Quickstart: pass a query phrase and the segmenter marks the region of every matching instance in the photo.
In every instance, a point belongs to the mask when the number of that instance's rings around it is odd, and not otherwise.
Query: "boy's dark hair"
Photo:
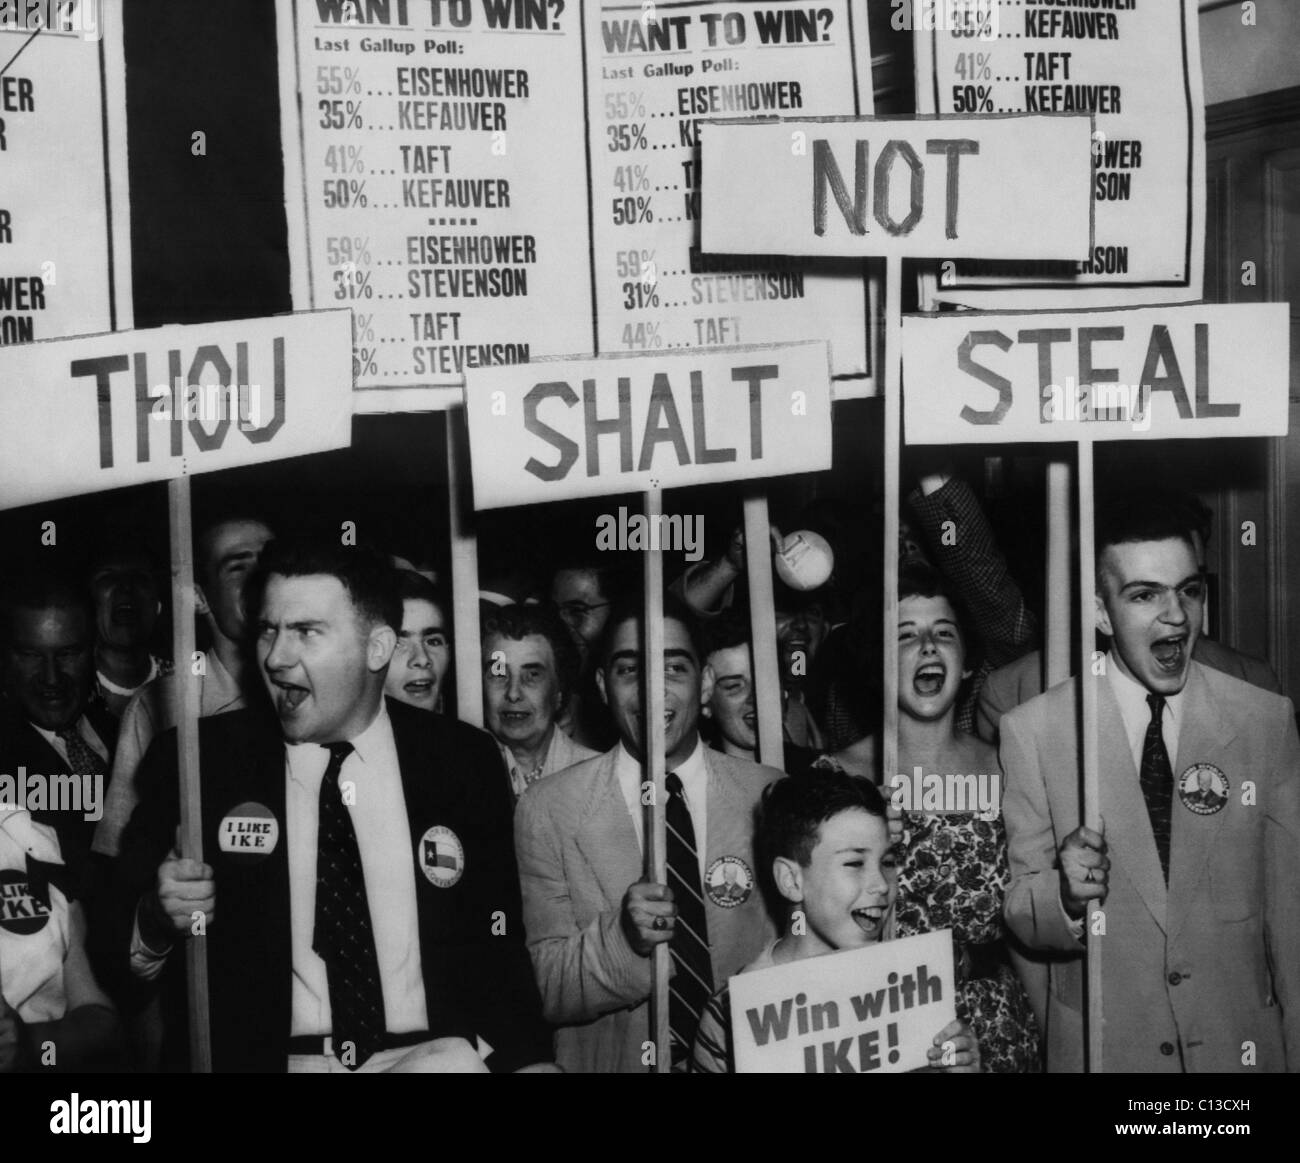
[[[254,618],[260,607],[267,580],[272,574],[289,578],[316,575],[332,576],[342,584],[358,613],[373,624],[383,623],[400,632],[403,610],[394,571],[385,556],[368,547],[348,547],[327,539],[296,537],[279,539],[269,542],[262,553],[256,574],[249,580],[248,609]]]
[[[717,651],[740,646],[749,646],[751,642],[752,630],[751,620],[747,612],[743,612],[732,607],[724,610],[703,622],[702,631],[705,658]]]
[[[602,669],[608,665],[615,636],[619,627],[628,621],[642,622],[644,615],[644,599],[640,591],[626,593],[614,602],[601,639],[598,657]],[[698,616],[686,602],[671,592],[665,592],[663,600],[664,621],[675,620],[685,628],[698,666],[702,668],[706,662],[705,645]]]
[[[1187,495],[1160,489],[1146,488],[1108,498],[1098,509],[1095,548],[1098,564],[1105,549],[1113,545],[1174,539],[1186,540],[1194,545],[1193,534],[1203,535],[1208,529],[1208,515],[1203,505]]]
[[[445,619],[451,616],[452,611],[444,596],[437,586],[421,574],[405,568],[397,568],[395,572],[395,588],[398,601],[413,600],[425,601],[433,604]]]
[[[778,857],[792,859],[807,868],[819,838],[821,825],[845,810],[860,809],[885,821],[886,804],[878,788],[865,778],[814,767],[803,775],[777,780],[766,788],[755,811],[755,853],[763,875],[770,878],[773,861]]]
[[[555,659],[557,676],[561,695],[561,710],[566,705],[578,682],[580,671],[580,663],[577,649],[566,627],[551,608],[545,606],[517,604],[492,609],[482,620],[481,640],[484,648],[484,665],[488,665],[487,643],[490,636],[495,635],[517,642],[530,635],[542,636],[550,645]]]

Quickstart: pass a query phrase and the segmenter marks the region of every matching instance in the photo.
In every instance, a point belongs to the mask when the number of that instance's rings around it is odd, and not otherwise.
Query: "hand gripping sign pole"
[[[1078,500],[1079,532],[1078,587],[1080,638],[1080,670],[1083,819],[1088,828],[1101,834],[1103,826],[1100,811],[1098,760],[1097,676],[1091,662],[1095,640],[1094,493],[1092,441],[1081,441],[1078,446]],[[1086,967],[1087,1067],[1089,1072],[1103,1072],[1103,1035],[1104,1027],[1102,970],[1104,942],[1097,937],[1105,930],[1100,905],[1088,909],[1085,922]]]
[[[643,551],[645,597],[642,665],[645,703],[643,807],[645,811],[644,876],[655,883],[667,883],[665,832],[665,723],[662,540],[668,521],[662,521],[662,489],[735,481],[758,482],[767,477],[821,471],[831,465],[831,406],[828,351],[824,342],[535,362],[473,370],[465,393],[475,505],[481,509],[641,491],[645,537],[623,547]],[[756,668],[771,680],[768,700],[776,705],[776,734],[763,740],[767,762],[780,754],[779,690],[774,655],[767,513],[760,490],[747,496],[745,517],[750,584],[767,585],[768,597],[757,600],[765,625],[755,624]],[[672,1067],[668,1018],[669,946],[664,943],[653,952],[650,1029],[656,1073]]]
[[[1101,832],[1103,789],[1099,777],[1099,709],[1094,659],[1095,610],[1093,445],[1096,441],[1278,436],[1287,434],[1289,310],[1286,304],[1174,306],[1113,311],[963,314],[908,318],[904,324],[905,354],[910,375],[905,434],[917,443],[1077,443],[1078,451],[1081,774],[1084,824]],[[1088,1064],[1091,1071],[1103,1070],[1103,907],[1094,906],[1084,916],[1088,965]]]
[[[195,655],[195,605],[190,477],[184,476],[168,481],[169,528],[172,563],[173,648],[179,697],[177,728],[180,818],[180,854],[184,859],[203,862],[200,792],[200,754],[199,743],[200,683],[192,665]],[[205,931],[193,932],[186,942],[187,999],[192,1072],[211,1073],[211,1041],[208,1008],[209,983]]]
[[[644,877],[651,883],[667,885],[666,823],[665,818],[665,697],[662,550],[650,547],[643,552],[644,609],[643,614],[643,645],[641,673],[644,677],[645,718],[642,797],[644,812]],[[669,1018],[670,945],[666,942],[655,945],[651,967],[650,1027],[655,1046],[654,1073],[667,1073],[671,1065]],[[662,510],[662,491],[654,484],[644,492],[644,510],[649,528],[657,527]]]

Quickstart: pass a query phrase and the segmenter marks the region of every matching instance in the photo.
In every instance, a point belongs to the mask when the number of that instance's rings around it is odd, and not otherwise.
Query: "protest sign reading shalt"
[[[466,395],[475,506],[479,509],[571,498],[816,471],[831,466],[831,416],[828,351],[824,341],[700,352],[538,362],[531,365],[480,369],[469,375]]]
[[[786,964],[733,977],[729,985],[736,1070],[740,1073],[834,1073],[903,1072],[930,1065],[927,1056],[935,1035],[955,1018],[952,931],[940,931]]]

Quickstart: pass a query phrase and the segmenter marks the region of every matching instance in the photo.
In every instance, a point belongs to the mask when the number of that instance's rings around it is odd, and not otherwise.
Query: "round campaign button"
[[[28,936],[39,932],[48,922],[51,910],[31,892],[26,873],[18,870],[0,870],[0,929],[22,936]]]
[[[218,830],[218,843],[220,851],[235,863],[246,864],[257,863],[269,856],[277,846],[280,830],[279,824],[271,810],[260,803],[249,801],[235,806],[221,819]]]
[[[707,871],[705,878],[705,889],[711,901],[721,908],[734,908],[744,903],[753,891],[754,877],[748,865],[739,857],[727,855],[713,861]]]
[[[1178,792],[1180,800],[1187,809],[1198,815],[1211,815],[1221,810],[1226,804],[1230,788],[1229,780],[1222,770],[1211,764],[1199,763],[1188,767],[1178,780]]]
[[[463,847],[457,835],[449,828],[440,825],[432,827],[425,832],[417,847],[417,860],[425,875],[434,886],[449,889],[461,879],[465,866],[465,856]]]

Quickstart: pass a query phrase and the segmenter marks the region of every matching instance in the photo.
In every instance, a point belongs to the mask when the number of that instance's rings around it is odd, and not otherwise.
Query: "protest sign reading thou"
[[[741,974],[729,981],[735,1066],[738,1073],[833,1073],[902,1072],[930,1065],[926,1055],[936,1035],[955,1018],[952,931],[939,931]]]
[[[12,390],[0,395],[0,503],[7,507],[347,447],[352,436],[351,311],[337,310],[106,334],[18,346],[0,353],[0,375]]]

